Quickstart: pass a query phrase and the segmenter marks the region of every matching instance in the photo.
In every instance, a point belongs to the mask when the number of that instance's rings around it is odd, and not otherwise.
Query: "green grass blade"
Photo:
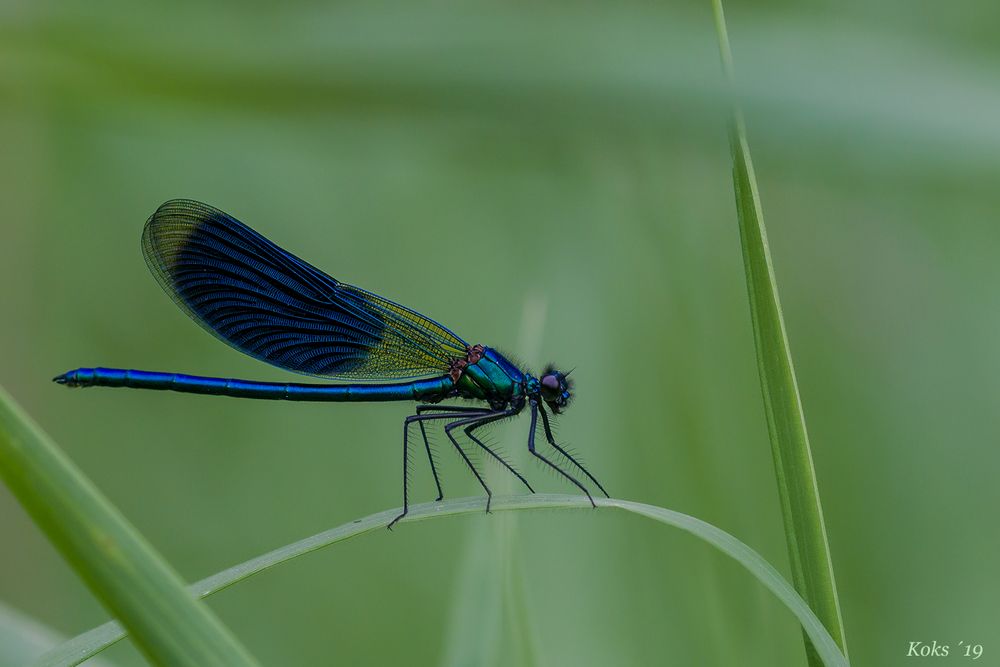
[[[462,550],[456,571],[455,588],[451,601],[450,618],[444,633],[442,667],[463,667],[470,665],[489,667],[498,664],[503,639],[502,635],[504,618],[503,591],[503,582],[499,576],[489,576],[490,568],[500,568],[502,564],[499,560],[492,527],[484,523],[472,526]]]
[[[193,598],[179,577],[48,437],[17,407],[8,394],[0,387],[0,476],[61,554],[108,609],[124,622],[139,649],[155,664],[176,667],[192,667],[253,665],[257,664],[207,607]]]
[[[742,118],[735,103],[730,135],[735,196],[759,372],[794,584],[846,655],[846,642],[812,456],[769,250],[758,190]],[[733,82],[733,65],[721,0],[713,0],[723,68],[729,80]],[[811,665],[819,665],[819,656],[806,638],[806,652]]]
[[[848,667],[848,662],[820,621],[794,589],[762,556],[730,534],[699,519],[671,510],[623,500],[595,498],[599,507],[617,508],[651,518],[661,523],[679,528],[698,537],[741,564],[781,601],[797,618],[827,667]],[[336,543],[385,527],[401,510],[396,508],[365,517],[285,546],[216,574],[192,585],[190,590],[199,597],[205,597],[279,564]],[[42,657],[34,667],[67,667],[76,665],[126,636],[125,628],[113,621],[80,635]],[[537,494],[522,496],[494,497],[490,511],[501,512],[517,510],[592,509],[586,497],[556,494]],[[403,523],[474,513],[482,514],[485,507],[484,498],[465,498],[413,505]]]
[[[64,640],[54,631],[15,609],[0,602],[0,666],[24,665],[31,659]]]
[[[0,601],[0,667],[20,667],[27,664],[45,651],[66,642],[66,637],[23,612]],[[88,667],[110,667],[110,663],[95,659],[88,663]]]

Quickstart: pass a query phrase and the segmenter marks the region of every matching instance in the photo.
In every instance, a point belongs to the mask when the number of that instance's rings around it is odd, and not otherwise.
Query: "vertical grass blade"
[[[493,573],[501,566],[496,551],[497,546],[492,536],[492,527],[485,522],[477,522],[468,534],[457,569],[455,587],[451,602],[450,618],[444,633],[444,654],[439,663],[444,667],[465,667],[469,665],[492,667],[499,664],[503,635],[503,619],[502,580]]]
[[[61,554],[108,609],[126,626],[138,647],[153,664],[174,667],[240,666],[258,664],[205,605],[195,599],[172,569],[46,435],[17,407],[7,393],[0,387],[0,476]]]
[[[846,656],[847,652],[839,603],[810,446],[769,250],[758,190],[739,106],[734,99],[730,138],[736,204],[760,379],[783,517],[794,586],[807,602]],[[723,66],[730,83],[734,81],[732,59],[721,0],[712,0]],[[822,663],[809,639],[804,637],[809,664],[815,667]]]

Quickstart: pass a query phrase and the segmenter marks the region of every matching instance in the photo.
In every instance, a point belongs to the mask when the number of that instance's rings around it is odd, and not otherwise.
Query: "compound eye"
[[[552,391],[559,391],[561,387],[559,379],[553,374],[547,374],[541,378],[541,384],[546,388]]]

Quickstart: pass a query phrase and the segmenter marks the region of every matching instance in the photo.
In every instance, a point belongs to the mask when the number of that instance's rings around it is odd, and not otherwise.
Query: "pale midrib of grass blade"
[[[459,568],[453,597],[451,618],[445,633],[443,667],[462,667],[472,664],[482,667],[489,667],[512,661],[522,667],[536,665],[536,644],[531,622],[532,614],[526,595],[521,551],[517,547],[521,536],[516,513],[506,513],[489,522],[477,525],[469,533]],[[532,292],[523,301],[521,321],[515,349],[521,350],[528,364],[536,364],[541,350],[548,310],[548,300],[542,293]],[[490,487],[496,493],[507,496],[513,492],[515,481],[512,475],[496,466],[487,472]]]
[[[462,550],[455,577],[455,586],[450,605],[450,614],[443,638],[444,649],[440,664],[444,667],[464,667],[468,665],[490,667],[498,663],[502,644],[503,619],[502,582],[494,573],[501,565],[497,555],[492,526],[482,523],[471,527]]]
[[[752,574],[794,614],[813,643],[827,667],[848,667],[848,662],[820,621],[790,584],[762,556],[730,534],[699,519],[671,510],[625,500],[594,498],[599,507],[622,509],[689,532],[735,560]],[[350,538],[383,528],[400,513],[401,508],[395,508],[362,518],[285,546],[211,576],[192,585],[190,591],[198,597],[205,597],[284,562]],[[126,636],[121,624],[112,621],[79,636],[43,656],[35,663],[36,667],[67,667],[76,665]],[[537,494],[520,496],[494,497],[490,511],[577,509],[593,511],[587,497],[556,494]],[[482,514],[485,508],[484,498],[475,497],[424,503],[411,506],[409,513],[401,523],[411,523],[430,519],[469,514]]]
[[[539,654],[542,643],[536,632],[535,613],[528,595],[527,569],[524,556],[525,550],[520,548],[521,534],[519,519],[517,513],[508,513],[501,516],[494,527],[502,569],[503,585],[502,597],[506,623],[509,630],[511,653],[509,659],[521,667],[531,667],[544,663]],[[522,313],[516,347],[534,368],[540,368],[541,354],[548,318],[550,299],[545,292],[533,289],[526,296],[522,306]],[[512,476],[503,474],[501,493],[512,493],[516,483]]]
[[[182,580],[48,437],[18,408],[11,398],[0,387],[0,476],[60,553],[87,584],[98,599],[128,627],[137,646],[153,664],[180,667],[234,666],[258,664],[205,605],[194,598],[183,584]]]
[[[734,97],[730,136],[736,204],[760,379],[794,584],[843,652],[847,653],[842,620],[812,456],[768,245],[758,190],[741,113]],[[733,64],[721,0],[713,0],[721,57],[727,80],[734,81]],[[818,649],[806,637],[806,651],[810,665],[819,665]]]

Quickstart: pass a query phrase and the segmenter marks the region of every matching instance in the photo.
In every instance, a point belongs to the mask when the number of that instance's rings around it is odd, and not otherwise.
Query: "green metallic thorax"
[[[474,400],[485,400],[495,407],[516,403],[523,399],[523,385],[525,377],[519,369],[497,352],[489,348],[485,348],[482,358],[477,362],[464,368],[462,374],[454,388],[461,397]]]

